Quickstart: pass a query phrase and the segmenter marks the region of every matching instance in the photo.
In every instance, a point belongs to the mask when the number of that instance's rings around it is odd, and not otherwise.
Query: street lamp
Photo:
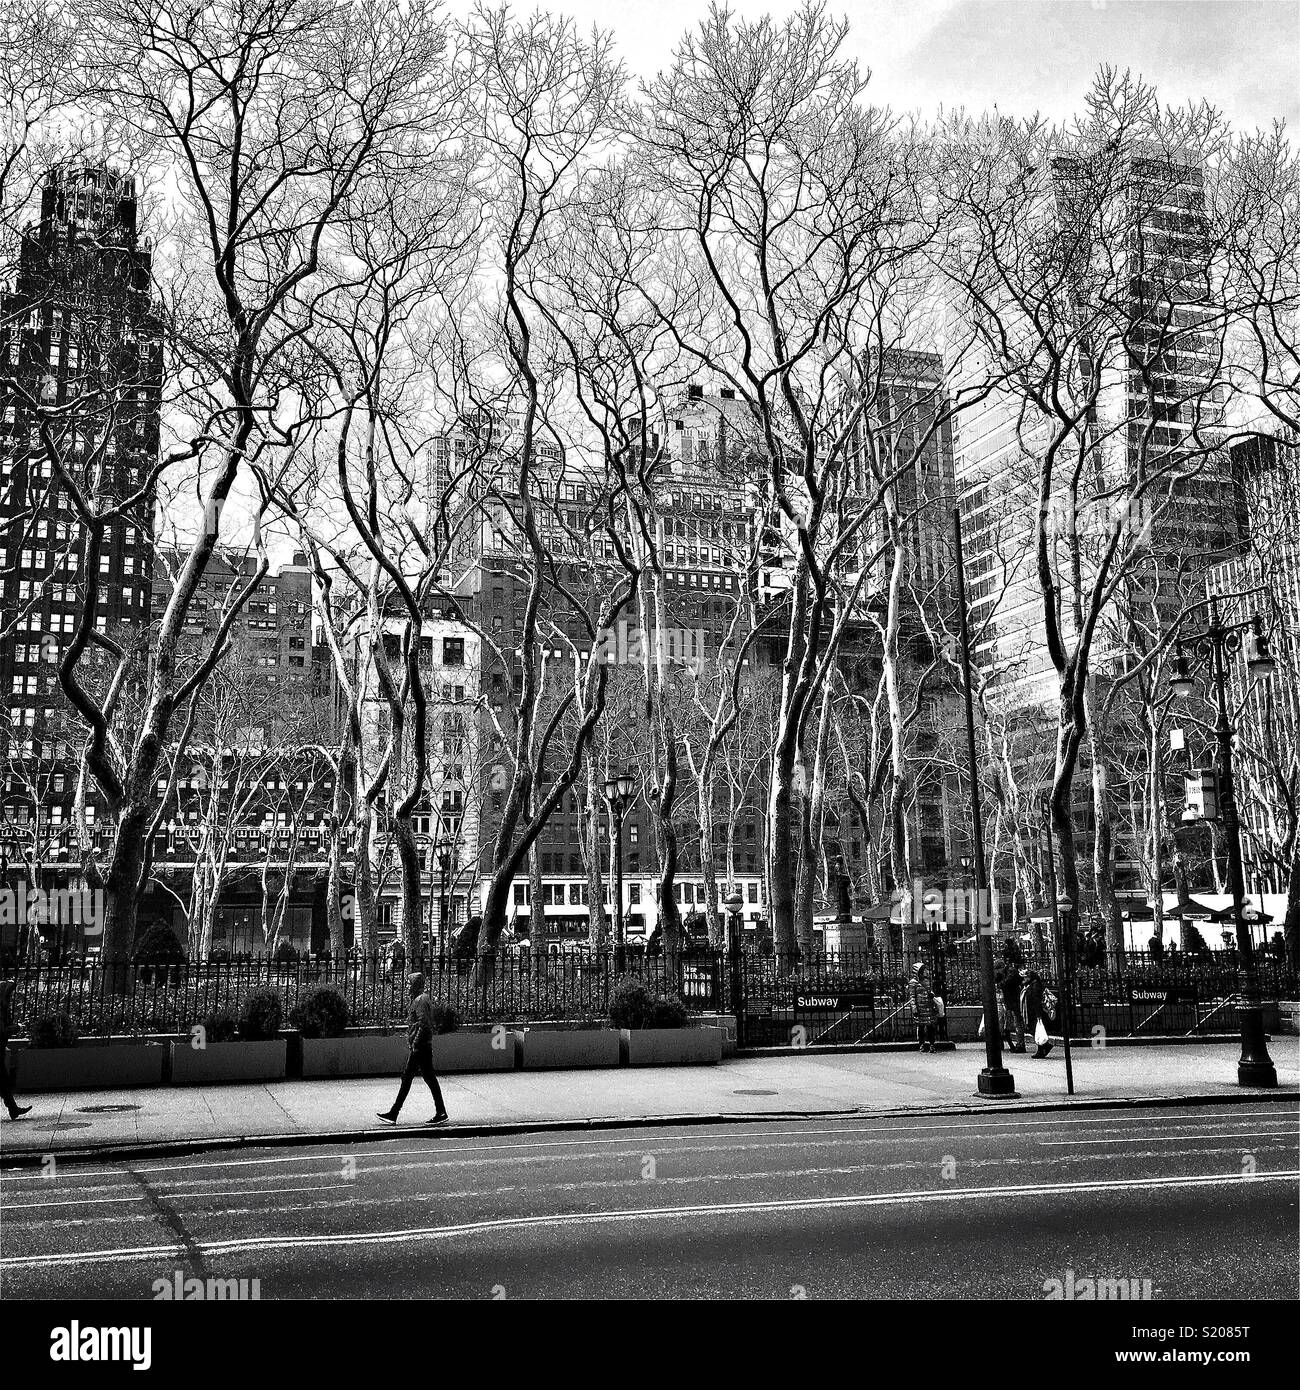
[[[1012,1097],[1016,1094],[1013,1075],[1002,1065],[1001,1038],[996,1023],[998,1016],[990,929],[982,921],[986,882],[977,752],[973,706],[971,660],[960,507],[955,507],[953,512],[955,559],[961,664],[964,692],[967,756],[971,792],[973,884],[976,901],[982,1002],[985,1020],[986,1065],[977,1078],[978,1094],[991,1097]]]
[[[624,969],[625,937],[623,906],[623,837],[622,833],[623,819],[632,795],[634,780],[629,772],[610,773],[604,783],[604,793],[609,812],[611,833],[614,843],[615,891],[614,896],[615,918],[615,972],[620,975]]]
[[[447,879],[452,857],[450,844],[440,838],[436,845],[436,850],[439,868],[439,946],[440,968],[446,968],[448,928]]]
[[[1208,658],[1218,711],[1214,731],[1222,759],[1217,798],[1228,850],[1229,882],[1242,980],[1241,1029],[1242,1052],[1238,1065],[1238,1083],[1245,1086],[1276,1087],[1278,1077],[1266,1045],[1261,997],[1252,939],[1246,918],[1244,871],[1232,768],[1233,729],[1228,716],[1227,657],[1244,649],[1248,632],[1252,640],[1247,652],[1246,666],[1252,677],[1261,678],[1276,670],[1259,615],[1240,622],[1226,623],[1220,619],[1216,598],[1209,599],[1210,625],[1177,642],[1171,687],[1175,695],[1185,699],[1195,691],[1188,653]]]
[[[734,887],[732,891],[723,901],[723,905],[727,911],[728,917],[728,947],[734,949],[739,947],[743,938],[743,921],[741,916],[744,903],[743,895]]]

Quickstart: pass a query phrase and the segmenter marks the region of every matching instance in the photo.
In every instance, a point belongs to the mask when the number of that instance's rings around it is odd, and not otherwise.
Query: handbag
[[[946,1016],[946,1009],[944,1001],[942,997],[935,995],[934,1001],[937,1017],[942,1018]]]
[[[1045,989],[1042,996],[1042,1011],[1049,1020],[1055,1020],[1058,1003],[1057,995],[1050,989]]]

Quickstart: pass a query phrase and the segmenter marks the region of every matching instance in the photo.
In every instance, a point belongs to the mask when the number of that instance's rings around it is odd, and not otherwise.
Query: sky
[[[931,114],[939,107],[998,108],[1009,114],[1064,118],[1078,109],[1095,70],[1104,63],[1134,70],[1156,86],[1166,105],[1207,97],[1238,127],[1267,127],[1279,116],[1293,127],[1300,123],[1300,0],[830,0],[830,12],[850,19],[849,52],[872,71],[872,98],[895,108]],[[587,30],[593,23],[614,32],[620,54],[634,75],[650,76],[668,64],[676,39],[705,13],[707,0],[523,0],[514,7],[521,12],[533,6],[569,13]],[[748,17],[789,15],[797,0],[731,0],[732,11]],[[468,0],[448,0],[452,13],[468,9]]]

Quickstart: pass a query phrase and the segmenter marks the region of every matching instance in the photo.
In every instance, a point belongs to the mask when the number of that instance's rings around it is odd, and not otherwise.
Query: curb
[[[59,1162],[88,1163],[177,1156],[254,1148],[290,1148],[356,1144],[444,1135],[459,1138],[491,1137],[538,1133],[577,1133],[623,1129],[648,1129],[766,1123],[773,1120],[918,1118],[987,1113],[1040,1113],[1300,1102],[1300,1090],[1272,1089],[1260,1091],[1093,1098],[1081,1100],[1031,1101],[984,1099],[927,1107],[824,1109],[623,1117],[619,1116],[547,1121],[513,1121],[472,1125],[446,1125],[433,1130],[420,1125],[329,1132],[236,1136],[130,1144],[107,1144],[76,1149],[0,1153],[0,1170],[40,1167],[52,1153]]]
[[[917,1045],[914,1041],[866,1044],[815,1044],[802,1047],[782,1046],[736,1049],[731,1058],[752,1059],[775,1056],[892,1053],[917,1053]],[[1106,1036],[1104,1048],[1215,1045],[1231,1044],[1240,1042],[1240,1033],[1185,1036]],[[954,1051],[959,1047],[983,1050],[983,1040],[974,1038],[936,1042],[937,1051]],[[1072,1036],[1070,1040],[1071,1050],[1081,1052],[1094,1050],[1094,1039],[1089,1036]],[[1056,1048],[1063,1042],[1060,1035],[1053,1034],[1049,1037]],[[1266,1036],[1270,1042],[1290,1035],[1270,1033]]]

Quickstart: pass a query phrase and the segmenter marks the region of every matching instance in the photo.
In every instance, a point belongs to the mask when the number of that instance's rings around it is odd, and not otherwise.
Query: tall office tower
[[[965,524],[967,581],[978,640],[975,654],[995,699],[1025,729],[1016,760],[1023,788],[1031,791],[1049,776],[1058,682],[1047,649],[1036,550],[1040,526],[1045,529],[1054,567],[1065,586],[1058,612],[1067,647],[1076,637],[1068,536],[1079,535],[1079,576],[1084,604],[1117,524],[1122,528],[1117,583],[1098,625],[1089,661],[1097,708],[1117,677],[1172,624],[1210,566],[1238,544],[1240,505],[1231,469],[1221,448],[1223,325],[1212,292],[1210,233],[1202,168],[1194,158],[1141,146],[1121,160],[1113,152],[1057,158],[1042,168],[1044,202],[1052,205],[1035,252],[1040,281],[1029,289],[1040,298],[1054,348],[1063,354],[1059,381],[1048,373],[1046,350],[959,417],[956,476]],[[1121,717],[1106,731],[1108,788],[1122,820],[1131,792],[1127,774],[1138,773]],[[955,390],[968,390],[997,377],[998,364],[979,346],[963,350],[949,365]],[[1071,428],[1044,412],[1033,386],[1051,386],[1076,418]],[[1039,476],[1046,450],[1058,443],[1054,486],[1040,517]],[[1017,330],[1035,341],[1035,330],[1014,317],[1021,304],[1008,313],[1014,352]],[[1134,486],[1142,478],[1159,480],[1133,505]],[[1077,504],[1066,494],[1065,479],[1080,478]]]
[[[6,777],[3,824],[44,822],[50,831],[25,838],[24,857],[37,876],[64,845],[75,781],[68,745],[79,748],[81,737],[58,687],[55,666],[91,597],[93,626],[127,648],[143,648],[149,615],[154,498],[147,477],[158,450],[162,359],[160,326],[151,304],[151,254],[138,235],[134,179],[104,167],[78,165],[50,170],[43,186],[39,219],[21,235],[16,281],[0,300],[0,362],[16,383],[0,396],[0,632],[0,682],[10,703],[4,738]],[[116,503],[130,503],[104,524],[98,559],[91,565],[91,537],[74,497],[95,514]],[[96,673],[83,663],[84,678],[93,685]],[[51,445],[66,475],[50,459]]]
[[[934,354],[893,350],[884,355],[878,367],[873,398],[856,425],[849,445],[853,506],[871,505],[857,541],[852,568],[869,570],[860,595],[864,619],[849,630],[840,664],[851,686],[870,697],[881,680],[881,641],[877,621],[885,610],[895,559],[884,506],[875,502],[879,479],[889,482],[888,499],[899,520],[902,543],[899,650],[904,687],[910,691],[937,659],[931,635],[950,626],[955,601],[951,516],[955,494],[952,432],[942,359]],[[914,789],[905,813],[913,869],[935,887],[947,881],[960,850],[964,829],[958,809],[958,788],[948,768],[950,758],[939,737],[941,729],[956,727],[955,693],[943,663],[931,674],[904,739]],[[862,848],[855,839],[844,847],[849,871],[858,867]]]
[[[653,609],[628,608],[598,640],[599,655],[609,666],[609,698],[601,735],[610,731],[612,759],[635,765],[647,746],[641,655],[659,641],[675,678],[689,684],[692,669],[706,672],[739,606],[742,615],[733,642],[744,639],[749,605],[744,560],[753,542],[753,497],[746,485],[743,406],[734,396],[693,386],[666,404],[666,435],[651,438],[644,517],[653,534],[661,572],[643,577],[642,598],[654,591],[663,617],[659,632],[651,632]],[[540,447],[535,474],[538,529],[567,597],[547,582],[538,633],[549,681],[544,704],[571,689],[574,659],[589,660],[594,643],[573,603],[595,616],[601,598],[624,580],[625,570],[602,524],[610,487],[600,460]],[[517,660],[530,576],[526,549],[506,506],[486,500],[477,577],[466,589],[465,609],[482,635],[478,782],[466,792],[479,803],[479,896],[484,895],[507,784],[497,728],[509,737],[521,674]],[[588,870],[593,853],[599,855],[608,911],[612,910],[607,838],[603,828],[592,847],[589,786],[584,775],[552,814],[537,844],[547,935],[552,942],[587,937],[590,911]],[[717,825],[719,882],[731,875],[746,901],[745,920],[752,925],[761,908],[761,788],[744,777]],[[647,803],[638,795],[624,820],[624,916],[630,941],[650,935],[658,920],[655,825]],[[690,833],[688,770],[683,759],[677,902],[682,916],[704,909],[698,841]],[[511,912],[518,929],[530,933],[535,906],[524,874],[513,886]],[[569,724],[558,733],[546,763],[544,789],[568,758]],[[629,527],[620,536],[630,555],[644,561],[644,540]],[[502,467],[509,467],[514,435],[501,435]],[[756,650],[744,669],[758,671],[762,662]],[[721,845],[727,832],[733,832],[730,855]]]
[[[1252,679],[1240,658],[1227,663],[1232,707],[1237,713],[1237,755],[1234,761],[1248,890],[1256,892],[1287,892],[1300,859],[1300,845],[1291,844],[1286,808],[1300,759],[1300,617],[1300,536],[1295,523],[1300,504],[1300,442],[1293,436],[1269,436],[1244,441],[1231,449],[1232,466],[1244,504],[1241,553],[1216,565],[1209,578],[1208,591],[1225,596],[1220,613],[1230,622],[1260,615],[1279,669],[1270,679]]]
[[[1082,573],[1086,584],[1135,477],[1162,479],[1124,519],[1128,562],[1125,595],[1153,597],[1164,615],[1175,614],[1189,575],[1236,546],[1239,510],[1230,467],[1216,444],[1221,425],[1221,394],[1217,385],[1222,333],[1208,287],[1208,234],[1203,173],[1198,163],[1149,150],[1129,157],[1118,180],[1114,160],[1058,157],[1044,174],[1055,209],[1052,249],[1043,252],[1044,277],[1054,267],[1065,288],[1049,307],[1059,316],[1052,333],[1072,358],[1067,403],[1082,415],[1062,451],[1056,476],[1064,480],[1076,458],[1087,470],[1074,518],[1059,486],[1041,518],[1063,563],[1063,522],[1073,520],[1083,538]],[[1036,566],[1039,465],[1059,423],[1042,414],[1021,382],[1005,382],[958,419],[956,475],[967,533],[968,588],[977,628],[987,629],[975,655],[1009,707],[1030,708],[1055,701],[1055,678],[1045,649]],[[998,373],[983,349],[970,346],[948,365],[957,389],[970,389]],[[1093,664],[1097,672],[1125,660],[1124,616],[1112,608]],[[1062,615],[1068,639],[1074,631],[1068,603]]]

